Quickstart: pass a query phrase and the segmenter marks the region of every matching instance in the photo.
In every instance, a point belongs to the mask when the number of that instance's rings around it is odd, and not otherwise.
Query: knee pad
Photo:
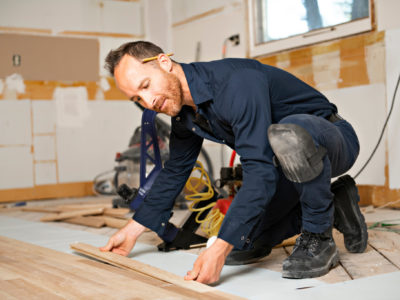
[[[275,155],[274,162],[279,163],[286,178],[293,182],[302,183],[310,181],[317,177],[322,172],[323,166],[323,158],[327,152],[326,148],[320,146],[317,148],[310,134],[301,126],[294,124],[271,124],[268,129],[268,136],[270,144]]]

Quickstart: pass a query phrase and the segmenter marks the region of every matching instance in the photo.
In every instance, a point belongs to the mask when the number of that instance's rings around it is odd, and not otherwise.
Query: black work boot
[[[225,261],[225,265],[241,265],[254,263],[271,253],[272,247],[263,243],[259,241],[258,243],[257,240],[254,244],[252,249],[246,250],[233,249],[227,257]]]
[[[332,193],[334,193],[334,206],[335,210],[334,215],[334,227],[342,233],[344,237],[344,243],[347,250],[353,253],[362,253],[366,249],[368,237],[367,228],[364,217],[361,212],[358,204],[359,200],[358,190],[352,177],[346,175],[339,178],[332,184],[331,189]]]
[[[330,269],[338,264],[339,260],[338,250],[332,237],[331,229],[330,229],[323,233],[314,233],[303,231],[297,239],[292,253],[283,263],[283,270],[282,277],[287,278],[297,278],[295,279],[317,277],[327,274]]]

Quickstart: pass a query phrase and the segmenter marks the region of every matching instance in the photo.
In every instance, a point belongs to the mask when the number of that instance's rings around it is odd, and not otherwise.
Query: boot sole
[[[225,262],[225,265],[243,265],[255,263],[262,259],[270,254],[272,249],[266,249],[266,250],[259,253],[255,253],[247,252],[246,254],[246,250],[242,253],[236,253],[236,255],[228,255],[228,256]]]
[[[295,271],[283,270],[282,275],[283,278],[296,279],[313,278],[322,276],[328,273],[330,269],[336,266],[339,262],[339,254],[337,250],[333,256],[330,260],[325,266],[311,270],[305,271]]]

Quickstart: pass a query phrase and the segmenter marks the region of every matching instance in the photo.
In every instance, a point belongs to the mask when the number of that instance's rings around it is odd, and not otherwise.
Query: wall
[[[338,107],[340,114],[351,122],[358,133],[361,149],[358,160],[349,173],[355,175],[367,159],[375,146],[384,123],[390,105],[395,83],[400,72],[400,59],[398,55],[400,51],[400,22],[396,14],[400,7],[400,2],[393,0],[374,0],[375,29],[370,32],[306,47],[281,52],[271,55],[257,58],[260,62],[280,67],[287,70],[323,92]],[[176,0],[172,2],[173,15],[172,36],[175,52],[179,54],[178,60],[186,62],[195,60],[196,44],[201,41],[201,60],[212,60],[221,58],[221,46],[225,38],[235,33],[240,33],[242,44],[227,50],[227,57],[246,57],[247,32],[246,1],[210,1],[200,5],[200,1],[194,1],[189,5],[184,0]],[[400,142],[398,138],[398,129],[400,124],[399,103],[397,103],[382,142],[370,163],[357,179],[363,203],[380,205],[400,198]],[[212,150],[218,166],[219,157],[218,149]],[[227,154],[223,164],[227,164]],[[396,102],[400,101],[398,94]]]
[[[183,62],[198,60],[207,61],[221,58],[224,41],[233,34],[239,34],[241,43],[237,46],[227,43],[226,57],[245,57],[247,52],[247,16],[245,0],[215,0],[211,1],[195,0],[153,0],[139,1],[61,0],[56,2],[49,0],[21,1],[3,0],[0,4],[0,32],[92,39],[98,40],[99,48],[98,81],[81,81],[77,82],[34,80],[22,80],[26,90],[21,90],[21,82],[14,78],[12,91],[6,88],[6,78],[0,79],[0,196],[0,200],[58,196],[63,196],[67,192],[78,194],[90,193],[90,181],[98,172],[112,168],[114,152],[124,149],[133,130],[140,122],[140,113],[124,99],[102,67],[104,58],[108,51],[127,41],[139,39],[148,39],[162,46],[166,52],[175,52],[174,59]],[[257,58],[261,61],[287,70],[319,89],[337,105],[341,114],[351,122],[357,130],[361,144],[360,157],[350,173],[354,175],[365,161],[375,145],[389,109],[394,88],[400,69],[400,21],[395,13],[400,10],[400,2],[396,0],[374,0],[375,29],[371,32]],[[382,204],[400,198],[400,141],[398,137],[400,100],[398,96],[384,139],[370,164],[357,179],[364,203]],[[73,122],[76,126],[65,126],[53,92],[58,87],[67,88],[85,88],[87,96],[77,89],[69,111],[75,111]],[[230,150],[206,141],[206,146],[214,161],[214,172],[218,173],[220,165],[229,163]]]
[[[1,0],[0,5],[0,34],[16,36],[25,41],[26,45],[21,60],[20,75],[4,74],[0,79],[0,201],[11,201],[87,195],[92,193],[92,180],[98,174],[113,168],[115,153],[126,149],[134,129],[140,124],[141,112],[117,90],[113,81],[103,68],[105,57],[109,50],[125,42],[144,38],[143,12],[144,8],[140,1],[63,0],[59,1],[43,0],[32,1],[28,0]],[[68,72],[76,72],[70,77],[66,77],[66,71],[72,62],[67,60],[68,52],[77,54],[76,59],[85,59]],[[66,43],[63,47],[67,52],[49,50],[49,44],[59,46],[61,40]],[[75,42],[82,45],[86,40],[92,46],[84,51],[77,47]],[[85,61],[96,59],[92,65],[84,65]],[[28,47],[28,40],[32,42],[36,48]],[[27,64],[38,62],[34,60],[40,60],[42,65]],[[84,52],[89,48],[89,55],[86,59]],[[84,71],[89,71],[92,77],[84,75]],[[5,54],[7,62],[13,58]],[[50,56],[55,56],[55,60],[49,60]]]

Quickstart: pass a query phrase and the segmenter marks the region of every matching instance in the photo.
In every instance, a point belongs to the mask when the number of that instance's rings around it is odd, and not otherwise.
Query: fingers
[[[194,265],[192,270],[187,272],[187,275],[183,278],[186,280],[196,280],[199,274],[201,268],[200,264],[196,261]]]
[[[100,251],[104,252],[111,251],[114,246],[114,239],[112,238],[110,238],[106,246],[100,247],[100,249],[99,247]]]
[[[186,280],[196,280],[198,276],[198,272],[196,272],[192,270],[193,271],[188,271],[186,276],[183,278]]]

